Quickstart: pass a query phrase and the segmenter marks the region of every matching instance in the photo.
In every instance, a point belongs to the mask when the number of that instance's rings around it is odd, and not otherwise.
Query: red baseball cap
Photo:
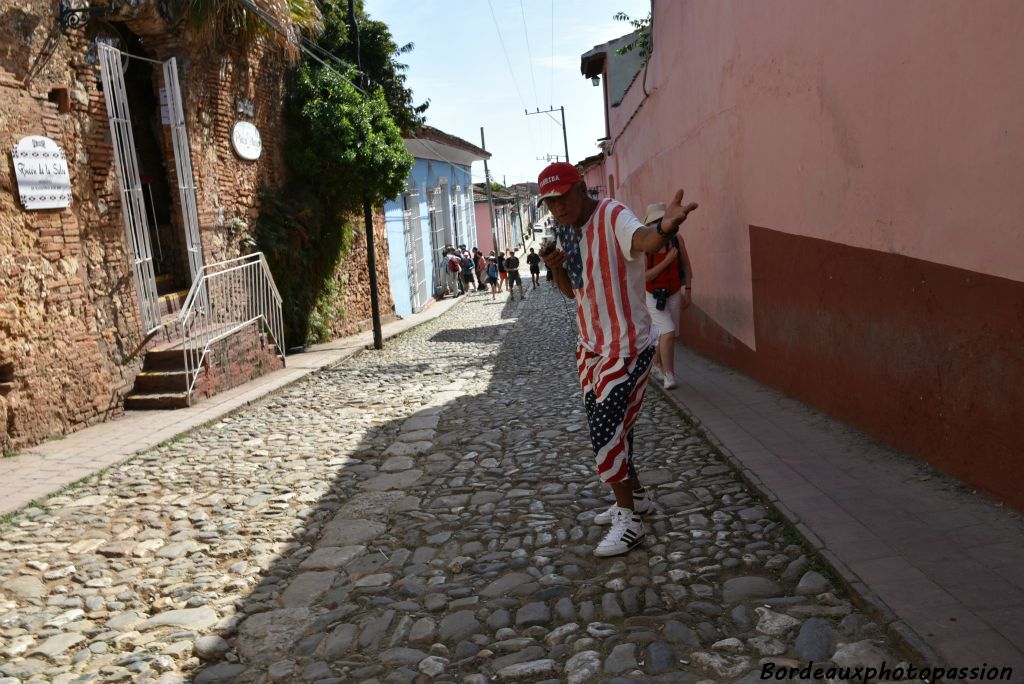
[[[538,205],[546,198],[560,196],[569,191],[573,184],[582,180],[580,173],[574,165],[567,162],[557,162],[549,165],[538,175],[539,195]]]

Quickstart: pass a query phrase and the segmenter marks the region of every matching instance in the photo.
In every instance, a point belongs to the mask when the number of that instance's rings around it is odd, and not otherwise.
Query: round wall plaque
[[[12,149],[11,153],[21,204],[27,210],[37,210],[65,208],[71,206],[72,194],[69,170],[64,152],[52,139],[41,136],[28,136],[21,139]]]
[[[248,160],[256,160],[261,156],[262,150],[262,146],[260,134],[258,130],[253,124],[243,121],[238,121],[234,126],[232,132],[232,144],[235,151],[239,157]]]

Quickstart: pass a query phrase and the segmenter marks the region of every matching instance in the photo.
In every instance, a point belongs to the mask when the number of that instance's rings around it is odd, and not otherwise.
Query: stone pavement
[[[422,682],[557,681],[755,682],[763,667],[796,667],[811,659],[853,668],[901,661],[894,643],[823,573],[810,553],[658,392],[652,392],[635,434],[645,477],[658,502],[644,546],[624,558],[598,559],[590,553],[605,529],[591,521],[611,500],[596,476],[573,366],[572,306],[546,287],[520,303],[476,294],[445,315],[390,341],[383,352],[356,355],[172,442],[157,447],[11,517],[0,541],[0,675],[29,681],[246,682]]]
[[[733,464],[825,560],[834,574],[887,629],[888,633],[920,654],[924,660],[960,666],[986,663],[1013,667],[1017,678],[1024,682],[1024,526],[1020,515],[977,494],[925,466],[804,405],[677,345],[676,364],[680,386],[668,394],[707,431]]]
[[[902,655],[880,625],[855,607],[804,546],[659,392],[652,391],[635,433],[642,471],[658,502],[645,544],[624,558],[596,559],[590,552],[605,530],[591,521],[611,500],[596,478],[575,375],[572,306],[545,286],[521,303],[474,294],[449,313],[389,341],[384,352],[361,354],[329,367],[183,437],[133,457],[72,489],[16,513],[4,526],[0,546],[0,682],[28,681],[243,682],[610,682],[756,682],[763,667],[800,666],[808,660],[848,667],[900,663]]]
[[[40,500],[83,478],[238,409],[321,368],[341,361],[373,343],[372,331],[309,347],[304,353],[288,357],[286,367],[241,386],[214,396],[185,409],[154,411],[130,412],[119,418],[55,439],[0,460],[0,516],[21,509],[34,500]],[[446,312],[457,300],[447,299],[436,302],[425,311],[382,326],[384,338],[392,337]]]

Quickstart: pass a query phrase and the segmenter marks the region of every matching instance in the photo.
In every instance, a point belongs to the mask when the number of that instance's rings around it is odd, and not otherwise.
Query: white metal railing
[[[285,356],[285,343],[283,331],[282,299],[274,281],[263,253],[259,252],[205,266],[193,283],[179,315],[179,320],[183,341],[183,350],[188,382],[187,391],[190,404],[195,383],[213,344],[254,323],[261,322],[264,330],[270,334],[283,360]]]

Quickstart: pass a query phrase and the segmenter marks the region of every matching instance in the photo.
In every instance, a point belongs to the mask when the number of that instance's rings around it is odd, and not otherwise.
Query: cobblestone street
[[[0,684],[22,681],[293,682],[755,682],[765,662],[798,667],[811,660],[846,667],[896,665],[901,659],[878,625],[856,610],[799,543],[652,385],[636,433],[638,466],[657,503],[644,544],[626,556],[601,560],[590,553],[606,529],[591,522],[612,500],[595,473],[574,363],[575,334],[570,303],[545,286],[514,303],[475,294],[445,315],[388,342],[383,352],[366,352],[14,515],[0,531]]]

